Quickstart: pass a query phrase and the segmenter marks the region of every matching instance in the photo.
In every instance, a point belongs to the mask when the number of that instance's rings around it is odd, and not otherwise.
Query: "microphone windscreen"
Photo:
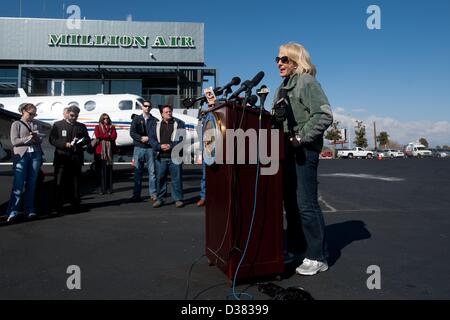
[[[264,77],[264,73],[265,72],[261,71],[259,73],[255,75],[255,76],[251,81],[253,86],[257,86],[263,78]]]
[[[231,81],[231,85],[234,86],[239,85],[241,83],[241,79],[238,77],[233,77]]]

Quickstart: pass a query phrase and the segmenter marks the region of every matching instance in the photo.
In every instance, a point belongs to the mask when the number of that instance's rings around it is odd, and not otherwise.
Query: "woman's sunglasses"
[[[280,61],[285,64],[289,62],[289,58],[287,56],[284,56],[280,57],[276,57],[275,59],[276,63],[279,63]]]

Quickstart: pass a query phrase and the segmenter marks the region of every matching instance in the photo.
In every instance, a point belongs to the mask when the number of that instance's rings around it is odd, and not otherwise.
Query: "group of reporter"
[[[80,181],[85,151],[88,146],[94,154],[96,169],[99,173],[99,194],[113,193],[113,183],[112,174],[113,158],[116,148],[117,131],[108,114],[102,114],[91,138],[85,125],[77,121],[80,111],[76,105],[63,109],[63,119],[54,123],[50,131],[49,138],[50,144],[55,147],[53,166],[54,166],[54,207],[50,210],[59,214],[64,213],[64,202],[70,202],[70,212],[78,212],[80,208]],[[162,121],[158,120],[149,113],[152,107],[150,101],[144,101],[142,115],[134,117],[129,131],[134,143],[133,161],[134,165],[134,185],[132,202],[141,201],[143,169],[147,167],[149,175],[149,192],[154,207],[162,207],[167,191],[167,176],[170,171],[172,183],[172,194],[176,207],[183,207],[182,172],[181,164],[175,164],[171,159],[171,151],[182,139],[183,135],[180,131],[185,129],[184,123],[172,116],[172,106],[166,105],[161,108]],[[37,114],[37,108],[32,103],[25,103],[19,109],[23,117],[11,124],[10,136],[13,147],[13,165],[14,179],[7,211],[7,222],[14,222],[24,211],[26,219],[36,218],[35,196],[38,177],[42,175],[41,167],[43,160],[42,142],[44,135],[38,132],[38,124],[32,120]]]

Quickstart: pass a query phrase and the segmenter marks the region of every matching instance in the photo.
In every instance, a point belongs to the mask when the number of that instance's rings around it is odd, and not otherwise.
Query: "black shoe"
[[[133,202],[141,202],[141,197],[139,196],[134,196],[128,201]]]

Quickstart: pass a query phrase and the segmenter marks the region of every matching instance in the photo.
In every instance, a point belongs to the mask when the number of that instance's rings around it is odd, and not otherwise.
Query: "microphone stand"
[[[242,103],[242,114],[239,126],[237,127],[240,128],[241,128],[242,123],[244,118],[247,102],[251,94],[251,88],[248,88],[245,92],[245,96]]]
[[[228,100],[227,99],[228,94],[232,93],[231,87],[228,87],[223,93],[221,100],[222,99]]]

